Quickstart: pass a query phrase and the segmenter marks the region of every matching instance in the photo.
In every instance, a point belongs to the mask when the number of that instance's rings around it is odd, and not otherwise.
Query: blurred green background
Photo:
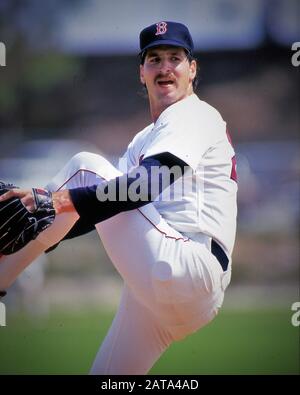
[[[277,374],[299,374],[299,331],[291,325],[290,314],[285,309],[247,310],[224,310],[217,319],[200,331],[179,342],[174,343],[153,367],[150,374]],[[30,321],[26,315],[20,315],[13,317],[9,317],[8,326],[1,330],[1,360],[0,364],[1,374],[86,374],[89,370],[97,349],[103,339],[113,317],[113,312],[97,310],[89,311],[85,309],[81,312],[59,311],[52,311],[46,321],[40,320]]]
[[[223,310],[211,324],[192,336],[171,346],[152,369],[153,374],[299,374],[299,326],[292,326],[292,304],[300,300],[299,279],[299,232],[300,156],[299,141],[300,119],[300,56],[293,58],[292,44],[300,41],[299,23],[300,3],[296,0],[201,0],[129,1],[76,0],[28,1],[0,0],[0,42],[6,44],[5,66],[0,66],[0,179],[28,187],[45,185],[73,154],[82,151],[101,153],[115,163],[135,134],[150,122],[147,100],[143,98],[138,76],[138,36],[141,29],[159,20],[178,20],[188,25],[194,38],[200,68],[197,94],[220,111],[231,133],[237,156],[239,183],[238,205],[239,209],[237,238],[233,258],[233,275],[231,284],[227,291]],[[117,309],[123,283],[109,260],[96,233],[92,232],[78,239],[64,242],[54,251],[39,258],[17,280],[4,300],[6,308],[6,326],[0,326],[0,374],[86,374]]]

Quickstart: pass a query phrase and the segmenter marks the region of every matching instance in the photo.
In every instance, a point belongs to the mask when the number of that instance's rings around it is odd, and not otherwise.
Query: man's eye
[[[174,56],[170,59],[173,61],[180,61],[180,58],[176,56]]]

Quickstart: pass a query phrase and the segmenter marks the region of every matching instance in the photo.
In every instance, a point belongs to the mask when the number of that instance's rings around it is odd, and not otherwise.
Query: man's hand
[[[7,255],[15,253],[37,237],[43,231],[49,227],[54,222],[56,211],[53,205],[52,193],[44,189],[33,188],[32,190],[25,190],[19,189],[14,186],[0,182],[0,255]],[[65,203],[58,206],[61,210],[64,207],[70,209],[70,204],[66,204],[67,199],[61,199]]]
[[[35,199],[31,188],[30,190],[24,189],[12,189],[0,196],[0,202],[13,198],[19,198],[25,207],[29,212],[34,213],[36,209]],[[71,199],[70,195],[68,190],[62,190],[64,191],[53,192],[52,194],[53,206],[55,210],[56,215],[65,212],[69,212],[76,211]]]
[[[19,198],[25,207],[29,212],[34,212],[35,210],[35,204],[33,194],[31,188],[30,190],[14,189],[10,189],[9,191],[0,196],[0,202],[3,202],[9,199],[14,198]]]

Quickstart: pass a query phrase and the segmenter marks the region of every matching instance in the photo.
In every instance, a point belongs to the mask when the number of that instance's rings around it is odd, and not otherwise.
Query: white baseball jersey
[[[152,203],[170,226],[184,235],[196,241],[199,235],[203,233],[213,238],[221,244],[230,258],[235,240],[237,207],[236,201],[237,187],[235,172],[234,150],[228,138],[226,124],[217,110],[193,94],[192,95],[168,107],[159,117],[155,123],[148,126],[136,135],[129,145],[122,162],[126,161],[128,169],[120,168],[121,171],[129,171],[138,165],[142,159],[164,152],[168,152],[178,157],[188,164],[192,170],[185,180],[190,186],[179,201],[167,201],[157,199]]]
[[[134,138],[125,155],[127,169],[119,168],[123,172],[138,166],[142,159],[163,152],[169,152],[186,162],[190,167],[189,172],[175,183],[186,177],[193,188],[185,188],[181,200],[161,200],[160,196],[152,203],[135,210],[128,210],[96,224],[96,229],[111,261],[124,280],[125,285],[118,311],[109,331],[98,352],[91,373],[96,374],[146,374],[167,347],[175,340],[181,339],[201,328],[213,319],[222,305],[225,291],[231,279],[231,264],[225,271],[216,257],[207,247],[212,237],[220,243],[230,259],[235,234],[236,208],[236,194],[237,188],[232,170],[232,159],[234,152],[226,136],[226,124],[215,109],[193,95],[166,109],[155,123],[147,127]],[[74,226],[79,217],[78,212],[66,212],[56,216],[54,223],[21,250],[8,256],[0,257],[0,290],[7,289],[20,272],[35,258],[62,239]],[[70,190],[95,185],[117,177],[121,174],[111,163],[99,155],[84,152],[76,155],[65,165],[48,185],[47,189],[54,191],[66,188]]]

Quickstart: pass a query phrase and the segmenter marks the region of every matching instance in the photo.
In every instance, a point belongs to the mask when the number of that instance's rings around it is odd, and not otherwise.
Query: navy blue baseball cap
[[[156,46],[163,45],[168,45],[182,47],[186,49],[190,54],[193,54],[194,46],[192,38],[190,33],[187,27],[183,24],[175,22],[167,21],[162,21],[147,27],[141,31],[140,36],[140,56],[148,49]]]

